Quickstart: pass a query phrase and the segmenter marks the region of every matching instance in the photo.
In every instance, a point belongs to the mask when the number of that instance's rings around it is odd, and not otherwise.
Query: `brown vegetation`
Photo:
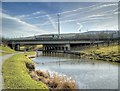
[[[58,91],[56,90],[65,91],[73,91],[78,88],[77,87],[77,86],[75,81],[70,78],[67,77],[62,75],[62,76],[59,75],[55,73],[51,75],[50,74],[48,71],[44,72],[40,70],[35,70],[37,71],[30,71],[30,74],[31,78],[37,81],[40,81],[47,85],[49,87],[50,91]]]

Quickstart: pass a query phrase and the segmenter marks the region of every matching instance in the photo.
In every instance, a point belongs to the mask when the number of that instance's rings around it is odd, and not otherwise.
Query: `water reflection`
[[[37,57],[32,59],[36,64],[36,69],[47,70],[51,72],[58,72],[60,74],[65,74],[70,77],[71,77],[76,80],[78,84],[80,89],[117,89],[118,87],[118,65],[102,61],[98,61],[92,60],[82,59],[78,56],[67,54],[41,54],[40,57]]]

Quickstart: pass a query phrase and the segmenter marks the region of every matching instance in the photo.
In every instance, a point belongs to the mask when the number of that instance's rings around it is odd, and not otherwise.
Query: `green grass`
[[[2,52],[0,52],[0,56],[12,53],[16,52],[16,51],[12,49],[7,46],[0,46],[0,50],[4,51]]]
[[[26,54],[28,55],[35,54],[32,52],[28,52],[25,54],[17,54],[6,60],[5,61],[2,68],[3,76],[6,90],[7,89],[45,89],[43,90],[42,91],[46,90],[45,91],[49,90],[48,89],[47,86],[41,82],[33,81],[35,80],[31,79],[30,74],[29,76],[28,69],[26,67],[25,63],[33,63],[30,59],[25,56]]]
[[[90,53],[93,51],[97,52],[101,52],[105,54],[109,54],[111,52],[118,52],[118,47],[120,47],[120,46],[116,45],[112,46],[102,46],[98,49],[94,47],[95,48],[91,48],[83,50],[83,52]]]
[[[118,50],[119,50],[120,46],[120,45],[112,45],[108,46],[100,46],[99,49],[98,49],[94,47],[87,49],[86,49],[80,52],[86,54],[86,57],[92,59],[94,59],[106,61],[119,62],[120,62],[119,60],[120,56],[120,54]]]
[[[6,52],[11,53],[12,53],[16,51],[12,49],[7,46],[0,46],[0,50],[2,50]]]

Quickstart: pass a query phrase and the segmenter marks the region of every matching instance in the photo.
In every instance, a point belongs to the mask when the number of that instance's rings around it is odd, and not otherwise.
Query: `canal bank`
[[[29,72],[26,66],[26,63],[29,63],[34,64],[30,59],[25,56],[27,55],[31,55],[35,53],[33,52],[28,52],[26,53],[18,54],[14,55],[8,59],[4,61],[2,69],[3,79],[4,79],[5,89],[22,89],[20,90],[27,89],[42,89],[42,91],[48,91],[48,89],[46,85],[41,82],[34,81],[33,78],[32,80],[29,74]]]
[[[80,52],[83,56],[84,57],[91,59],[99,60],[103,61],[107,61],[120,63],[120,59],[119,61],[120,57],[120,53],[119,48],[120,50],[120,45],[111,45],[107,46],[102,46],[98,48],[94,48],[94,47],[87,49],[84,50]]]
[[[16,54],[5,54],[7,55],[0,56],[0,61],[1,59],[0,64],[0,90],[4,89],[4,83],[2,75],[2,65],[4,61],[14,55]]]
[[[54,50],[42,51],[45,55],[46,53],[51,54],[62,53],[76,55],[80,57],[81,58],[86,58],[95,60],[108,61],[112,62],[116,62],[120,63],[120,59],[119,61],[120,57],[120,53],[118,49],[120,48],[120,46],[118,45],[112,45],[108,46],[102,46],[98,48],[93,46],[94,47],[89,47],[83,50],[79,50],[75,51],[74,50],[70,51],[66,51]],[[39,56],[39,52],[37,50],[37,56]]]

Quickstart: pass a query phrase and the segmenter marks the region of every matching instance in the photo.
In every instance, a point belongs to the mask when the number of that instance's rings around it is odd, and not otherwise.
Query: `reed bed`
[[[31,78],[37,81],[40,81],[47,85],[50,91],[59,91],[57,90],[62,91],[73,91],[77,89],[76,81],[74,80],[70,77],[68,77],[64,75],[59,75],[56,73],[52,73],[51,75],[48,71],[44,72],[40,70],[35,70],[37,71],[31,71],[30,74]]]

